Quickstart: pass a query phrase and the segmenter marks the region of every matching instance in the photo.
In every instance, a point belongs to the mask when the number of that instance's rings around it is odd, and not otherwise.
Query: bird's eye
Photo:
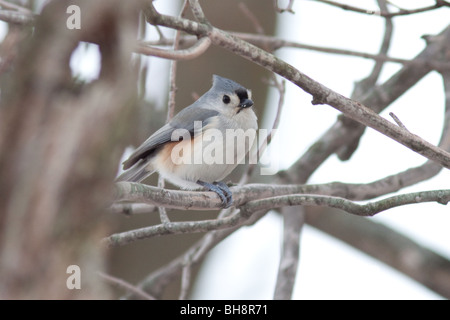
[[[226,104],[230,103],[231,100],[229,96],[228,95],[224,95],[222,100],[224,100],[222,101]]]

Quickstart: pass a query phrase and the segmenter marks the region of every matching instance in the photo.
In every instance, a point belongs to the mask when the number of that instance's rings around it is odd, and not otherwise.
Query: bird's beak
[[[241,101],[239,105],[240,108],[248,108],[252,106],[253,106],[254,102],[250,99],[245,99],[241,100]]]

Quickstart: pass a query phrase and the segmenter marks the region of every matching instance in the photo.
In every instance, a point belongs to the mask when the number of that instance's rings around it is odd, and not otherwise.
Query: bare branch
[[[154,300],[156,299],[141,289],[129,283],[122,279],[106,274],[102,272],[98,272],[98,275],[103,279],[109,283],[120,287],[137,296],[146,300]]]
[[[277,279],[274,294],[274,300],[287,300],[292,298],[299,261],[300,253],[300,234],[304,224],[305,214],[305,207],[296,206],[294,207],[286,207],[282,209],[283,219],[283,238],[281,254],[278,270]]]
[[[157,270],[148,276],[140,283],[140,287],[154,296],[159,297],[161,296],[166,286],[176,277],[180,275],[185,264],[186,259],[190,259],[191,267],[194,267],[203,260],[207,253],[216,245],[239,228],[240,227],[235,227],[226,229],[208,232],[205,236],[188,249],[184,254],[174,259],[173,261]],[[263,211],[254,213],[247,221],[247,224],[251,224],[263,217],[267,213]],[[133,296],[129,296],[126,298],[133,298]]]
[[[9,2],[4,0],[0,0],[0,6],[6,9],[13,10],[24,13],[28,14],[32,14],[32,11],[27,8],[24,7],[11,2]]]

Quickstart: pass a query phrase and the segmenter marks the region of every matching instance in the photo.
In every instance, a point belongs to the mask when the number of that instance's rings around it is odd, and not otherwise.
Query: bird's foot
[[[227,208],[231,206],[233,201],[232,198],[232,192],[224,182],[218,182],[210,183],[199,180],[198,179],[197,183],[202,186],[209,191],[213,191],[214,192],[221,198],[222,204],[225,208]]]

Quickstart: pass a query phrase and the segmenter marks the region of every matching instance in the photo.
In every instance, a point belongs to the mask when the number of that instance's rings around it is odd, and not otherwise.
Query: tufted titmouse
[[[202,96],[198,100],[175,115],[168,123],[158,130],[139,146],[123,164],[124,173],[117,178],[118,181],[127,181],[140,182],[156,171],[163,177],[172,183],[186,189],[194,190],[203,187],[208,190],[216,192],[221,199],[224,206],[229,207],[232,203],[231,192],[225,183],[221,182],[243,159],[254,144],[257,126],[257,118],[252,108],[251,91],[231,80],[214,75],[212,88]]]

